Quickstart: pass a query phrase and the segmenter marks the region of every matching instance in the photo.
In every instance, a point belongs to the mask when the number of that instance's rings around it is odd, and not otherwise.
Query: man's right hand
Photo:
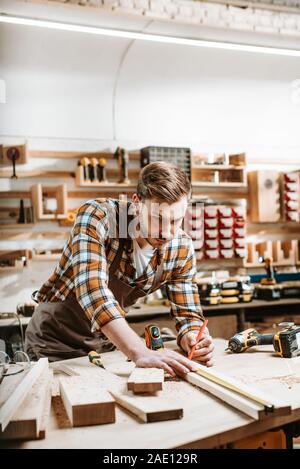
[[[154,368],[162,368],[172,376],[176,376],[176,373],[185,374],[191,371],[196,371],[193,362],[189,360],[185,357],[174,351],[166,349],[163,351],[157,351],[146,349],[135,356],[134,359],[137,367]]]

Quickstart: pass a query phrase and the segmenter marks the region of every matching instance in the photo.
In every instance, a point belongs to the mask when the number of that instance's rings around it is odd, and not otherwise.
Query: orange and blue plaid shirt
[[[118,250],[120,239],[116,237],[109,237],[107,206],[118,211],[119,201],[107,198],[104,205],[102,199],[95,199],[86,202],[78,211],[74,225],[62,253],[61,258],[53,273],[40,289],[35,297],[40,302],[64,301],[69,297],[75,296],[80,305],[91,322],[91,330],[100,332],[102,326],[115,319],[125,317],[126,313],[121,307],[108,287],[109,268]],[[135,270],[133,256],[133,243],[130,237],[123,251],[119,267],[115,274],[119,278],[132,286],[136,284],[146,292],[150,291],[153,283],[158,263],[163,261],[163,271],[160,284],[165,285],[167,294],[171,304],[171,316],[175,321],[178,334],[177,340],[179,345],[183,335],[192,330],[198,330],[203,322],[203,318],[197,286],[195,280],[196,264],[192,240],[181,229],[175,237],[161,248],[155,250],[154,254],[143,274],[135,279]]]

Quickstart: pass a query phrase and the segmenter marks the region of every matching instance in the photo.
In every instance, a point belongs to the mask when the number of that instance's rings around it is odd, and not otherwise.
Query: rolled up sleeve
[[[102,211],[89,205],[84,205],[79,209],[73,229],[73,235],[71,248],[72,254],[73,280],[75,288],[75,292],[77,300],[91,322],[91,332],[100,331],[103,326],[111,321],[125,316],[125,312],[120,306],[113,293],[108,287],[108,268],[105,249],[105,238],[107,230],[105,211]]]
[[[181,247],[187,252],[181,253],[180,257],[186,259],[184,263],[178,268],[174,272],[172,279],[167,283],[166,288],[167,294],[171,304],[171,316],[175,320],[177,332],[178,330],[177,341],[179,347],[184,334],[193,330],[199,330],[204,320],[197,285],[195,280],[196,268],[196,263],[194,250],[192,242],[188,242],[188,245]]]

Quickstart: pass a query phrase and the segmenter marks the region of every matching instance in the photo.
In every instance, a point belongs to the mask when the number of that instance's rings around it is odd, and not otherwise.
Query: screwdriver
[[[104,369],[104,366],[101,361],[101,356],[95,351],[90,351],[88,354],[89,360],[91,363]]]

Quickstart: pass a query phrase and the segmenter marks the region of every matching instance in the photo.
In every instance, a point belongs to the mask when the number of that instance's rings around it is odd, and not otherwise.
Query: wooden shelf
[[[210,164],[206,164],[200,165],[200,164],[196,166],[193,166],[193,169],[210,169],[227,171],[228,170],[245,170],[245,166],[230,165],[214,164],[208,165]]]
[[[213,182],[197,182],[193,181],[192,183],[192,187],[199,188],[203,188],[210,187],[215,188],[219,187],[223,189],[224,188],[243,187],[247,187],[247,185],[246,183],[238,182],[221,182],[217,183]]]
[[[37,170],[33,170],[31,171],[17,171],[17,176],[19,179],[24,178],[38,177],[41,178],[41,177],[48,178],[60,178],[58,177],[66,178],[70,177],[71,178],[75,178],[75,173],[71,171],[55,171]],[[11,178],[12,174],[12,170],[6,171],[8,170],[3,170],[5,171],[0,171],[0,178]]]
[[[26,228],[30,228],[34,227],[35,224],[33,223],[13,223],[11,224],[0,224],[1,228],[1,230],[6,229],[11,229],[16,228],[21,229]]]
[[[53,261],[60,260],[61,256],[61,254],[34,254],[32,258],[33,261]]]
[[[92,182],[88,181],[86,182],[81,182],[80,185],[77,186],[82,187],[87,187],[96,188],[94,187],[101,188],[134,188],[136,187],[136,183],[128,183],[130,184],[124,183],[120,183],[112,181],[103,183],[95,181]]]
[[[96,158],[104,158],[110,160],[114,159],[114,153],[106,151],[92,152],[84,152],[54,151],[34,150],[30,150],[27,155],[31,158],[46,158],[69,159],[79,159],[84,157],[91,158],[95,157]],[[140,160],[140,151],[133,151],[129,153],[129,159],[133,161]]]
[[[15,267],[13,266],[9,266],[5,267],[0,267],[0,273],[3,272],[18,272],[22,271],[28,267],[26,266]]]
[[[198,165],[192,163],[191,172],[191,176],[192,184],[196,187],[242,187],[246,187],[247,185],[246,171],[244,166],[226,165],[220,165],[214,164],[210,165],[204,164],[196,164]]]

